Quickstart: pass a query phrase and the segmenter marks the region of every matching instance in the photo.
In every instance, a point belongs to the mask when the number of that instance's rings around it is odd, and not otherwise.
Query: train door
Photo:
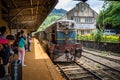
[[[52,35],[51,33],[52,37],[52,42],[55,43],[56,43],[56,31],[54,30],[56,30],[54,26],[52,29]]]

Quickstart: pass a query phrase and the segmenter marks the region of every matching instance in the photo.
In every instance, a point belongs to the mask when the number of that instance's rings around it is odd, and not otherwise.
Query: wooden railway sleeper
[[[73,72],[67,73],[68,75],[75,74],[82,74],[89,73],[87,71],[84,71],[80,72]]]
[[[82,80],[88,78],[86,79],[90,79],[94,77],[91,75],[85,75],[83,76],[74,77],[70,77],[71,79],[72,80]]]

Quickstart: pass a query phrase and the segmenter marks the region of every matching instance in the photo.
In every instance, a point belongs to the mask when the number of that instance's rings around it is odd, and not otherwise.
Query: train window
[[[70,27],[73,28],[74,28],[74,23],[71,23]]]
[[[68,21],[64,22],[58,22],[58,26],[60,29],[73,28],[74,28],[75,24],[71,22],[66,22]]]
[[[69,26],[69,23],[67,22],[59,22],[59,28],[66,28],[64,27]]]
[[[60,21],[59,24],[59,28],[64,28],[65,27]]]

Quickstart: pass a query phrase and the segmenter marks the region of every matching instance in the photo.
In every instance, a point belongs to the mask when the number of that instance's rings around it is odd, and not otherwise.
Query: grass
[[[96,64],[97,69],[98,68],[100,68],[102,67],[98,64]]]
[[[109,54],[109,53],[105,51],[101,51],[101,55],[106,56],[110,55]]]

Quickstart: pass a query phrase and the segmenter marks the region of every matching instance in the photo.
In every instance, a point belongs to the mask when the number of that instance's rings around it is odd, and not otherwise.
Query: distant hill
[[[67,11],[63,9],[58,9],[54,8],[50,14],[51,15],[52,14],[53,15],[57,15],[55,14],[59,15],[63,15],[67,13]]]
[[[43,28],[39,28],[38,31],[42,31],[40,30],[44,29],[57,20],[63,16],[67,13],[67,11],[63,9],[58,9],[54,8],[50,14],[45,20],[40,27],[41,27]]]

